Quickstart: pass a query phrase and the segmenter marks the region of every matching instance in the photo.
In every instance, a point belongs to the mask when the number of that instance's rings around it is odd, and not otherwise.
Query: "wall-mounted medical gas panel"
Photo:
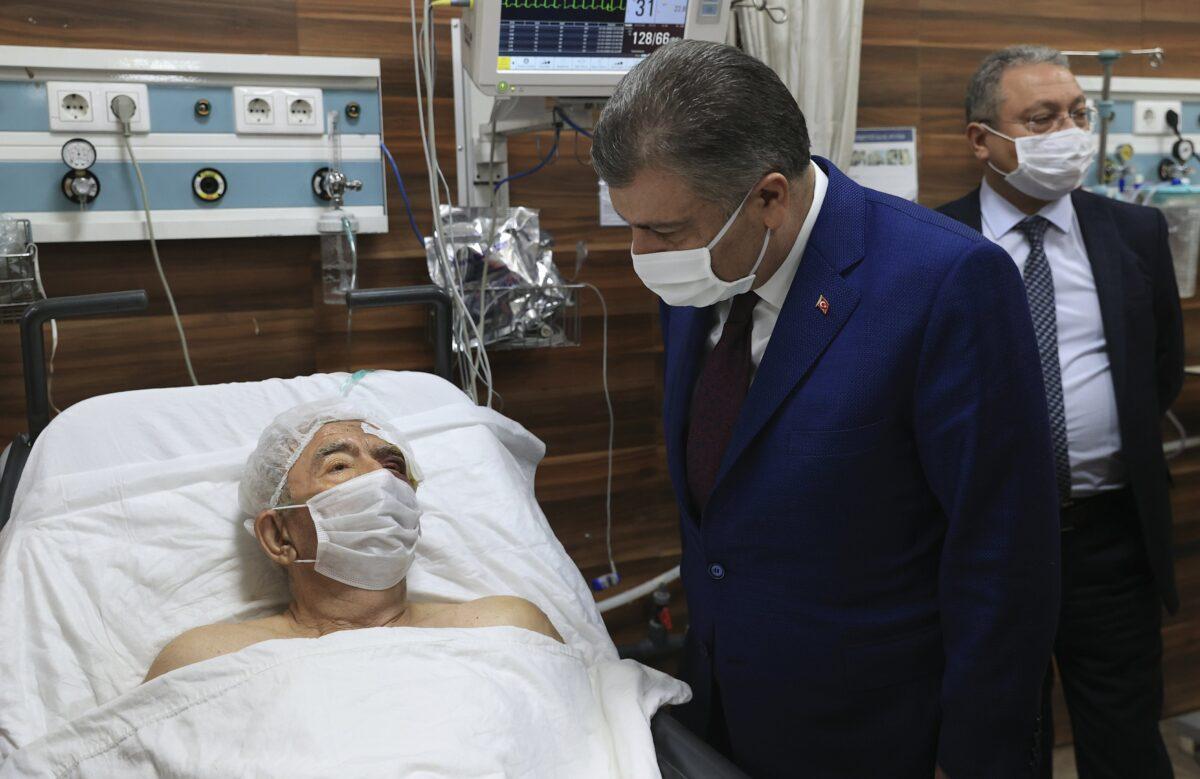
[[[317,234],[317,219],[330,207],[319,185],[321,171],[330,165],[338,142],[342,172],[362,183],[362,189],[346,191],[345,208],[357,218],[359,233],[387,232],[386,189],[380,146],[382,135],[379,60],[0,46],[0,212],[31,220],[37,242],[131,240],[147,238],[138,180],[122,139],[124,126],[112,112],[112,99],[122,94],[134,102],[129,141],[144,176],[157,238],[191,238]]]
[[[1113,77],[1111,85],[1111,98],[1113,102],[1113,119],[1109,126],[1105,160],[1097,160],[1096,165],[1106,164],[1112,187],[1123,179],[1127,187],[1133,187],[1136,178],[1145,186],[1167,183],[1179,172],[1193,183],[1200,181],[1200,161],[1192,156],[1200,144],[1200,79],[1179,79],[1144,77]],[[1101,77],[1086,76],[1077,78],[1089,100],[1099,101],[1102,84]],[[1094,165],[1085,182],[1088,187],[1099,183]],[[1168,117],[1174,113],[1175,128],[1169,126]]]

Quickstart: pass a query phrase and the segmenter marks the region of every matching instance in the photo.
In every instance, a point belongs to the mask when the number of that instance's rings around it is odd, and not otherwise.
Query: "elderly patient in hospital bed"
[[[486,597],[460,604],[410,602],[405,581],[420,535],[420,509],[415,493],[421,471],[396,431],[345,400],[308,402],[282,413],[267,427],[247,462],[239,491],[240,505],[264,554],[287,573],[291,601],[282,613],[240,623],[215,624],[191,629],[169,643],[150,667],[146,681],[180,667],[236,651],[266,640],[319,637],[336,631],[380,627],[465,628],[499,626],[523,628],[562,641],[551,622],[537,606],[521,598],[509,596]]]
[[[471,403],[455,387],[425,374],[379,371],[357,385],[346,399],[314,401],[346,392],[346,375],[321,375],[255,383],[149,390],[98,397],[72,407],[44,431],[27,467],[12,519],[0,540],[0,778],[38,776],[84,777],[397,776],[653,777],[659,775],[649,722],[660,706],[689,699],[685,684],[618,656],[581,574],[556,537],[536,501],[534,482],[546,447],[515,421]]]

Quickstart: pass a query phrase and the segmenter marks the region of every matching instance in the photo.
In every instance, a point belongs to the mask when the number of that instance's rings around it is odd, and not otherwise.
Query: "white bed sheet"
[[[0,779],[59,777],[86,779],[184,777],[191,779],[225,779],[229,777],[446,777],[534,777],[584,779],[658,776],[655,753],[646,721],[671,690],[646,676],[632,660],[588,665],[576,651],[540,634],[508,626],[476,629],[364,629],[331,634],[318,639],[269,641],[165,675],[92,711],[17,752],[0,767]]]
[[[286,583],[241,527],[236,491],[240,469],[263,427],[283,408],[339,392],[345,373],[264,382],[128,392],[94,398],[72,407],[53,421],[34,446],[14,506],[13,518],[0,536],[0,741],[0,758],[137,686],[152,659],[167,641],[192,626],[264,616],[286,602]],[[616,652],[581,575],[554,536],[533,495],[534,475],[545,446],[520,425],[494,412],[474,406],[452,385],[428,374],[379,371],[359,383],[353,392],[388,410],[389,420],[409,438],[425,475],[417,496],[428,512],[408,588],[414,599],[458,601],[495,594],[520,595],[542,607],[574,651],[590,666],[616,662]],[[684,684],[639,665],[648,701],[682,702],[689,694]]]

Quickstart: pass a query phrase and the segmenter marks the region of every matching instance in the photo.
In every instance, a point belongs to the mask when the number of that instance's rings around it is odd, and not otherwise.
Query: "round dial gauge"
[[[62,158],[65,164],[74,170],[85,170],[89,168],[96,162],[97,156],[96,150],[92,143],[82,138],[68,140],[62,147]]]
[[[1195,148],[1194,143],[1190,140],[1185,138],[1181,138],[1174,143],[1173,156],[1181,163],[1185,163],[1189,161],[1195,153]]]

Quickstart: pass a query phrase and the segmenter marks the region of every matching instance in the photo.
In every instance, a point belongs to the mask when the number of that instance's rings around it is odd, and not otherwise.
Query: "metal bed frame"
[[[44,299],[30,304],[20,318],[20,337],[26,400],[28,431],[17,436],[0,457],[0,532],[9,520],[16,489],[34,443],[50,421],[48,381],[44,352],[44,325],[48,320],[140,311],[147,308],[148,299],[144,289],[119,292]],[[665,779],[746,779],[746,775],[723,756],[688,730],[666,711],[660,711],[651,721],[651,731],[660,770]],[[357,290],[346,293],[348,308],[373,308],[406,305],[429,305],[433,308],[434,373],[453,383],[450,298],[444,290],[434,285]]]

